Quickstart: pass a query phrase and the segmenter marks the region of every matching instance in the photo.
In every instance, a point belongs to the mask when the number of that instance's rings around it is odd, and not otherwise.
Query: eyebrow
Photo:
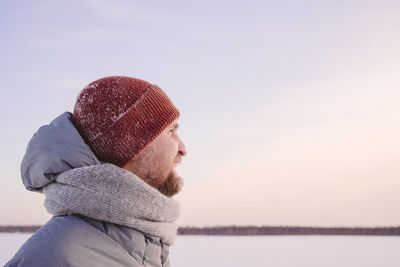
[[[178,129],[179,127],[179,123],[178,122],[174,123],[171,127],[171,129]]]

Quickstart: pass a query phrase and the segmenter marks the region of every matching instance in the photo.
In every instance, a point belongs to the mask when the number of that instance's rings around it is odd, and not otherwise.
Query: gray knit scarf
[[[162,194],[156,189],[150,186],[141,179],[130,172],[111,164],[102,164],[78,168],[62,173],[56,179],[56,181],[50,184],[43,189],[44,194],[46,195],[45,206],[48,212],[56,216],[59,215],[80,214],[95,219],[134,228],[147,234],[161,237],[162,241],[171,246],[174,242],[177,231],[177,226],[174,222],[180,216],[180,207],[177,201]]]

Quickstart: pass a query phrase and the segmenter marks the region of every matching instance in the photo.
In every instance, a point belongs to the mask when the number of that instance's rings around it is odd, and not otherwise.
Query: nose
[[[186,147],[182,140],[180,139],[178,140],[180,141],[179,144],[178,151],[181,156],[185,156],[187,153]]]

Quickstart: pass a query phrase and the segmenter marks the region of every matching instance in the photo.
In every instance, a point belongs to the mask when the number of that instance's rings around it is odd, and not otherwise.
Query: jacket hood
[[[21,164],[21,175],[23,183],[28,190],[33,191],[42,192],[42,188],[53,182],[57,176],[59,174],[69,170],[86,166],[96,165],[101,163],[92,152],[90,148],[84,141],[72,122],[72,114],[66,111],[49,124],[41,127],[33,136],[29,143],[24,157]]]

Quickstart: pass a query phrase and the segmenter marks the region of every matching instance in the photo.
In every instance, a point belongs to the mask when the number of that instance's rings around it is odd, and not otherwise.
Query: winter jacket
[[[160,237],[149,235],[132,228],[89,218],[78,214],[62,216],[55,216],[35,233],[31,238],[27,240],[12,259],[5,266],[96,266],[144,266],[153,267],[170,266],[168,257],[170,245],[163,243]],[[50,183],[61,173],[76,168],[101,164],[79,134],[71,120],[71,114],[66,112],[56,119],[49,125],[42,127],[52,127],[50,131],[38,131],[32,139],[29,145],[21,166],[21,175],[27,190],[41,192],[43,187]]]
[[[116,267],[121,266],[143,267],[170,266],[168,256],[169,250],[169,246],[162,243],[159,237],[151,236],[146,235],[134,229],[109,223],[102,222],[77,215],[69,215],[67,216],[58,216],[54,217],[31,237],[19,250],[12,260],[7,263],[6,266],[36,266],[45,267],[82,266],[88,267],[93,266],[111,266]]]

